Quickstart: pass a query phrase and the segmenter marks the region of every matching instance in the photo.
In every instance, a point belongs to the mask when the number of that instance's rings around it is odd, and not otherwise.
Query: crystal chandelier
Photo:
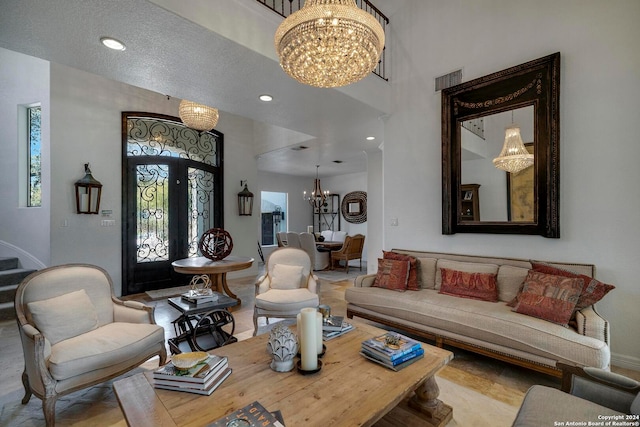
[[[529,153],[523,143],[520,133],[520,128],[516,125],[513,124],[506,128],[504,145],[500,154],[497,158],[493,159],[494,166],[499,169],[512,173],[517,173],[533,165],[534,163],[534,155]]]
[[[381,25],[372,15],[357,7],[354,0],[306,0],[302,8],[285,19],[278,28],[275,34],[275,45],[282,69],[293,78],[301,83],[317,87],[327,88],[344,86],[359,81],[374,70],[384,47],[385,35]]]
[[[179,115],[184,124],[190,128],[200,131],[208,131],[214,128],[218,122],[219,116],[218,109],[186,100],[181,100],[179,107]]]
[[[308,196],[307,191],[303,191],[303,199],[309,202],[309,203],[315,210],[319,210],[324,204],[329,194],[329,191],[322,191],[318,174],[319,165],[316,165],[316,177],[314,180],[314,188]]]

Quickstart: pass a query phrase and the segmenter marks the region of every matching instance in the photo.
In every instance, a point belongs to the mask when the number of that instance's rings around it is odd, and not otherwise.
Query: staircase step
[[[18,286],[19,285],[15,284],[13,285],[9,285],[0,287],[0,303],[9,303],[7,302],[13,303],[15,299],[15,293]]]
[[[9,320],[16,319],[16,315],[14,306],[13,302],[9,303],[5,303],[0,303],[0,321],[4,321]]]
[[[6,258],[8,257],[0,257],[0,271],[3,270],[7,270],[14,269],[18,268],[19,264],[19,262],[18,258],[12,257]]]
[[[30,274],[36,270],[15,268],[14,269],[4,270],[0,271],[0,287],[3,286],[18,284],[26,277]]]

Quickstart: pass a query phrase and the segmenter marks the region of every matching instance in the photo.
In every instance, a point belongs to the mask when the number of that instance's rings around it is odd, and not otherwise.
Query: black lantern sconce
[[[74,184],[75,186],[76,210],[78,214],[98,214],[99,210],[102,188],[102,184],[93,177],[89,167],[89,163],[85,163],[84,167],[85,171],[85,176]]]
[[[275,208],[274,212],[272,214],[273,221],[276,227],[279,227],[280,223],[284,220],[285,215],[280,206],[276,205]]]
[[[241,181],[241,186],[244,185],[244,189],[238,193],[238,208],[240,216],[252,216],[254,194],[248,190],[247,185],[247,181]]]

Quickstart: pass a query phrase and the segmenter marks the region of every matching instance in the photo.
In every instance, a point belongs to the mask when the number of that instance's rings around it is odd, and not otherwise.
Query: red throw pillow
[[[407,281],[407,290],[421,290],[418,284],[417,263],[417,258],[412,256],[407,255],[389,251],[383,251],[383,258],[404,261],[409,261],[410,264],[408,280]]]
[[[543,273],[530,270],[524,282],[523,289],[517,298],[517,302],[512,311],[540,318],[566,327],[571,318],[585,282],[580,278],[571,278]]]
[[[485,273],[477,273],[465,272],[443,268],[441,268],[442,281],[439,293],[443,294],[493,302],[498,302],[497,274]]]
[[[600,300],[609,292],[616,287],[612,285],[606,284],[586,275],[579,274],[553,266],[547,264],[531,261],[534,271],[560,276],[566,277],[583,279],[584,285],[580,296],[576,305],[575,310],[579,310],[594,304]]]
[[[384,288],[396,291],[404,292],[407,288],[407,281],[410,267],[409,265],[409,261],[406,261],[378,258],[378,269],[376,277],[372,286]]]

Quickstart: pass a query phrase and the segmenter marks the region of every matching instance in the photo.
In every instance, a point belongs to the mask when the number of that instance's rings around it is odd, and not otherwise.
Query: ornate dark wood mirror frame
[[[560,52],[442,90],[442,96],[442,233],[448,235],[458,233],[484,233],[540,235],[551,238],[559,238],[559,102],[560,80]],[[471,221],[463,218],[461,211],[461,122],[532,105],[534,109],[534,220],[527,222],[495,221]]]

